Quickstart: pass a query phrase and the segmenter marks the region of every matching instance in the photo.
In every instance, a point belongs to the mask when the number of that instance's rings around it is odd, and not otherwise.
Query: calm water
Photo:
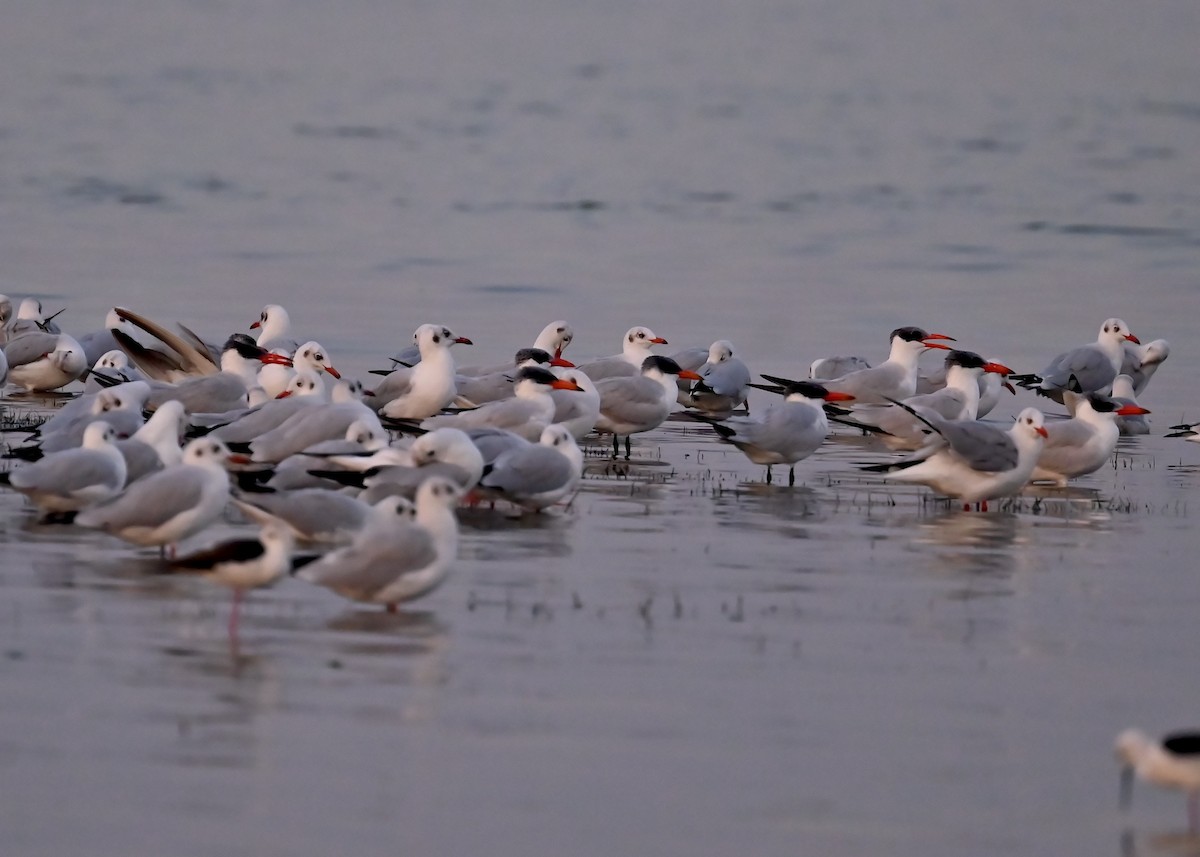
[[[730,338],[756,370],[795,375],[824,353],[883,355],[891,327],[918,323],[1027,372],[1119,314],[1145,339],[1169,338],[1173,354],[1144,397],[1156,429],[1200,414],[1194,336],[1200,264],[1200,7],[1180,2],[1009,3],[978,10],[947,2],[421,3],[179,0],[90,4],[51,0],[8,11],[0,41],[0,292],[39,295],[70,331],[89,331],[114,302],[221,337],[277,301],[353,375],[376,366],[426,320],[444,321],[477,342],[471,360],[503,359],[555,317],[574,323],[577,356],[612,352],[626,327],[645,323],[681,347]],[[328,593],[289,582],[253,597],[238,659],[225,646],[226,593],[156,575],[154,558],[92,533],[34,527],[19,498],[0,494],[0,787],[0,848],[7,854],[264,853],[876,854],[935,855],[1193,853],[1180,797],[1140,789],[1130,816],[1118,814],[1111,740],[1127,724],[1155,730],[1197,725],[1195,528],[1200,448],[1155,436],[1123,443],[1115,463],[1060,495],[974,516],[859,476],[854,464],[879,458],[860,438],[840,437],[800,467],[797,489],[766,488],[759,469],[691,423],[673,422],[638,441],[630,468],[596,457],[571,510],[522,522],[481,511],[465,515],[461,557],[448,584],[399,619],[353,608]],[[1030,396],[996,411],[1006,421]]]

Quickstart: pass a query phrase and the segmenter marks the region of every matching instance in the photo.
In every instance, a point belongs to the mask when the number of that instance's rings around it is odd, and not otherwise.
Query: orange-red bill
[[[1141,344],[1140,339],[1131,333],[1125,335],[1125,340],[1130,341],[1136,344]]]
[[[1035,428],[1036,432],[1044,438],[1048,438],[1048,432],[1044,426],[1039,426]]]
[[[664,338],[660,337],[656,337],[648,341],[654,344],[658,344],[663,345],[668,344],[668,341]]]
[[[290,367],[294,364],[290,357],[272,352],[266,352],[259,357],[260,362],[265,363],[281,365]]]
[[[252,457],[238,453],[234,453],[227,456],[227,461],[234,464],[247,465],[252,463]]]
[[[325,371],[337,379],[341,379],[341,374],[334,368],[330,366],[324,367]]]
[[[703,380],[701,376],[695,372],[690,370],[683,370],[678,373],[679,378],[698,381]]]
[[[464,337],[457,337],[454,341],[459,344],[473,345],[473,341],[471,339]]]
[[[929,337],[922,340],[924,346],[929,349],[933,349],[952,350],[951,347],[937,342],[931,342],[927,340],[934,337]]]
[[[1115,411],[1115,414],[1119,416],[1126,416],[1143,415],[1151,413],[1151,411],[1145,408],[1132,404],[1126,404]]]
[[[555,389],[562,389],[567,390],[582,391],[582,389],[574,380],[566,379],[557,379],[550,383],[550,386]]]
[[[261,328],[261,321],[257,320],[250,325],[250,329],[257,329]]]
[[[575,368],[575,364],[557,355],[556,355],[550,359],[550,365],[562,368]]]
[[[1012,369],[1002,364],[990,361],[985,363],[983,368],[985,373],[991,373],[1003,375],[1007,375],[1014,374]]]
[[[275,398],[277,399],[281,399],[289,397],[292,395],[292,391],[289,388],[288,390],[284,390],[277,394]]]
[[[838,391],[828,391],[823,398],[826,401],[852,401],[856,398],[851,394]]]

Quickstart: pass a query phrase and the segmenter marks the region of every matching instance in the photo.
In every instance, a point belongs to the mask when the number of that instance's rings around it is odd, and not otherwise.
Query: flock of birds
[[[652,351],[668,342],[641,325],[625,333],[620,354],[575,365],[562,356],[575,336],[567,321],[553,321],[506,366],[459,366],[452,348],[471,341],[440,324],[422,324],[371,390],[341,376],[318,341],[292,341],[288,315],[280,305],[268,305],[248,328],[215,347],[180,324],[174,330],[126,309],[113,308],[100,330],[76,338],[63,332],[32,297],[14,306],[0,295],[0,381],[31,392],[54,391],[81,380],[85,388],[4,454],[18,461],[0,480],[31,500],[44,520],[101,530],[136,545],[160,547],[174,570],[200,572],[234,591],[230,638],[236,640],[239,604],[245,593],[290,574],[357,601],[395,607],[438,587],[457,555],[459,503],[487,500],[532,513],[571,500],[583,475],[584,457],[579,442],[593,433],[612,434],[613,456],[630,455],[630,437],[659,427],[678,406],[757,464],[790,468],[816,451],[837,423],[871,435],[903,457],[862,467],[893,481],[922,484],[968,505],[1013,495],[1033,481],[1062,485],[1111,461],[1119,435],[1150,432],[1139,399],[1170,350],[1164,339],[1142,344],[1122,319],[1106,319],[1095,341],[1057,355],[1039,374],[1018,375],[1001,362],[947,344],[953,337],[904,326],[891,332],[889,356],[875,365],[858,356],[817,359],[803,380],[763,374],[759,384],[727,340],[665,356]],[[1155,740],[1131,729],[1118,737],[1117,752],[1126,774],[1188,792],[1191,828],[1200,827],[1200,733],[1182,733]],[[230,540],[185,556],[175,556],[175,546],[219,520],[231,503],[260,528],[256,537]],[[981,421],[1017,384],[1065,407],[1067,416],[1049,419],[1036,407],[1023,408],[1007,430]],[[749,413],[748,393],[754,387],[782,397],[761,412]],[[947,352],[940,372],[921,374],[917,358],[930,349]],[[1172,427],[1174,436],[1200,442],[1199,423]]]

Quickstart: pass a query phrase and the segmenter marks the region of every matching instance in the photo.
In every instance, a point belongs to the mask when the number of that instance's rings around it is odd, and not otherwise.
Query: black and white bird
[[[1120,802],[1123,809],[1128,809],[1131,803],[1134,777],[1161,787],[1184,791],[1188,798],[1189,831],[1194,835],[1200,832],[1200,731],[1178,732],[1168,734],[1159,739],[1152,738],[1140,730],[1131,728],[1120,733],[1116,740],[1115,751],[1121,766]]]
[[[213,582],[231,589],[233,601],[229,624],[230,639],[236,641],[240,606],[247,590],[273,585],[290,569],[293,538],[291,529],[281,522],[271,521],[261,527],[257,537],[232,539],[170,561],[169,568],[174,572],[201,574]]]

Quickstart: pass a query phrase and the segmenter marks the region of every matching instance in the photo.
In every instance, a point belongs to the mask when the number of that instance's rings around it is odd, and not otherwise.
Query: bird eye
[[[442,335],[447,338],[451,337],[452,335],[451,331],[447,329],[443,328],[442,331]]]

